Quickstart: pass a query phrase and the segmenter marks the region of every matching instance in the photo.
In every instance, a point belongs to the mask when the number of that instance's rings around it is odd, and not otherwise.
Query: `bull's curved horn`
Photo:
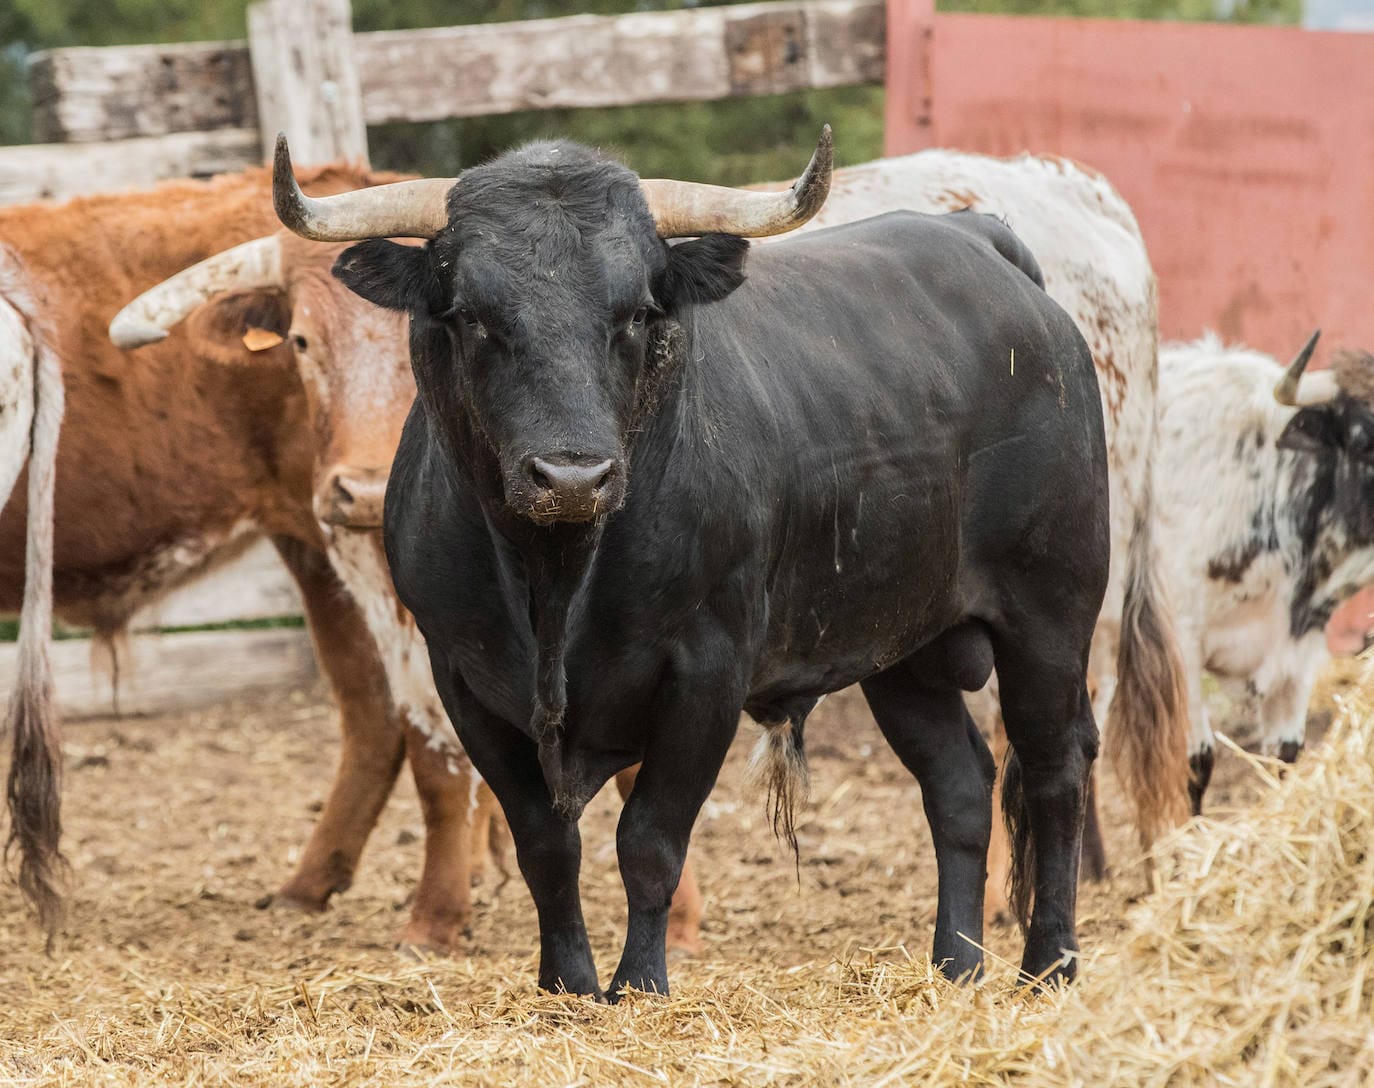
[[[280,241],[276,234],[246,242],[208,258],[182,271],[144,292],[121,309],[108,326],[110,339],[120,348],[130,350],[165,339],[169,330],[199,306],[216,295],[227,291],[283,286]]]
[[[377,186],[320,198],[308,198],[301,190],[295,178],[285,133],[279,133],[276,142],[273,177],[273,200],[276,213],[284,226],[301,236],[315,241],[338,242],[391,237],[433,238],[448,222],[447,196],[457,179],[420,179]]]
[[[790,189],[779,192],[761,192],[665,179],[642,179],[641,187],[656,224],[657,233],[663,238],[693,236],[709,233],[725,233],[748,237],[765,237],[786,232],[801,226],[819,211],[829,193],[833,164],[833,143],[830,125],[825,125],[816,149],[806,169]]]
[[[1274,388],[1274,397],[1279,404],[1292,407],[1313,406],[1329,403],[1335,399],[1339,391],[1334,375],[1329,369],[1305,376],[1304,371],[1315,349],[1321,330],[1317,328],[1287,367],[1283,376]]]

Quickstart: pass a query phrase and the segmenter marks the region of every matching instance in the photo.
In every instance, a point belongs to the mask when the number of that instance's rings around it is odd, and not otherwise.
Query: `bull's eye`
[[[632,325],[635,327],[642,327],[647,320],[648,312],[648,307],[640,307],[634,314],[632,318]]]
[[[308,347],[308,340],[303,334],[293,331],[290,335],[290,339],[295,350],[301,352],[305,352]]]

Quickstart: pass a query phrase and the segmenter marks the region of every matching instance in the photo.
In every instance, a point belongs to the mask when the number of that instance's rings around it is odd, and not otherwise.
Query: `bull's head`
[[[1279,448],[1309,452],[1326,461],[1332,490],[1332,510],[1342,523],[1352,545],[1367,546],[1374,544],[1374,356],[1362,351],[1348,350],[1336,353],[1328,370],[1304,374],[1319,335],[1317,330],[1293,360],[1273,392],[1278,403],[1299,409],[1286,425],[1278,441]]]
[[[683,309],[723,299],[742,281],[747,238],[771,235],[799,226],[819,209],[828,191],[832,157],[829,129],[797,185],[778,194],[640,179],[629,170],[581,146],[551,143],[533,144],[451,179],[407,182],[318,199],[306,198],[296,183],[284,138],[278,141],[273,194],[281,222],[301,236],[322,241],[367,240],[343,253],[334,273],[363,299],[410,315],[412,364],[426,414],[444,441],[482,483],[484,497],[506,513],[541,524],[593,521],[621,506],[626,490],[630,443],[670,377]],[[424,248],[397,244],[393,237],[427,238]],[[665,238],[695,238],[670,247]]]
[[[111,322],[110,336],[119,347],[131,349],[163,339],[183,319],[196,355],[229,366],[273,361],[299,368],[316,440],[313,489],[315,514],[326,525],[362,529],[380,527],[385,485],[405,415],[414,399],[414,386],[402,341],[403,327],[397,315],[372,307],[341,286],[329,272],[342,247],[320,247],[283,232],[246,242],[207,259],[152,288],[127,305]]]

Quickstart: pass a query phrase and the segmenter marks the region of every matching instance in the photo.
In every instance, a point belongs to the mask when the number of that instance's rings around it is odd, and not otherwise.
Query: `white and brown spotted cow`
[[[58,801],[61,773],[60,731],[54,704],[49,645],[53,601],[52,566],[55,477],[64,398],[60,365],[53,348],[54,337],[20,255],[0,243],[0,505],[8,502],[21,473],[27,469],[27,516],[25,525],[18,677],[3,727],[11,736],[13,754],[7,784],[11,821],[8,843],[19,846],[21,889],[35,906],[51,941],[60,919],[60,817]]]

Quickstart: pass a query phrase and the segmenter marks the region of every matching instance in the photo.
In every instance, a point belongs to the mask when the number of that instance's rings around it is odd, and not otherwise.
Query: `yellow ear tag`
[[[283,343],[284,337],[270,330],[254,326],[250,326],[242,338],[243,345],[251,352],[262,352]]]

